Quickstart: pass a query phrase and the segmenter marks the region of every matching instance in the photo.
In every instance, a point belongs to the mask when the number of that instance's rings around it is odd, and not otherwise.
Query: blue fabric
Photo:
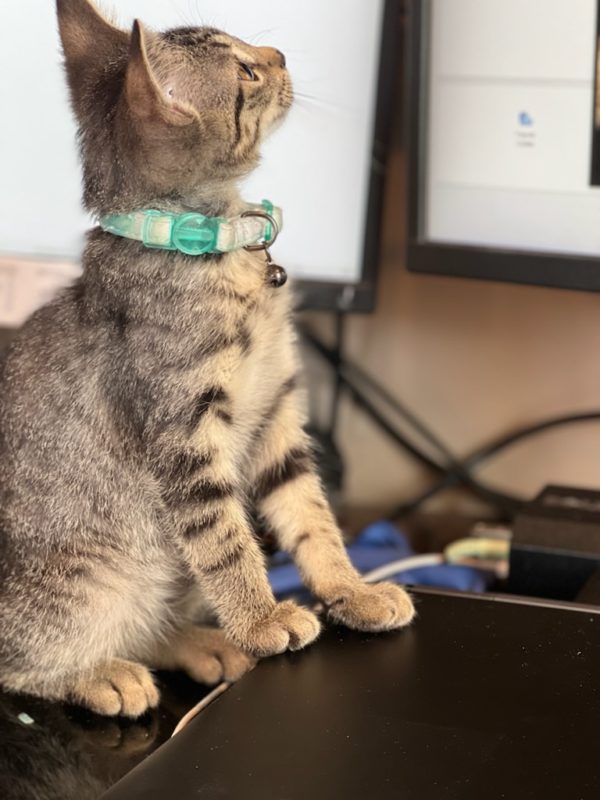
[[[368,526],[347,548],[351,561],[361,573],[365,573],[383,565],[412,556],[414,553],[405,534],[388,521],[379,521]],[[485,572],[473,568],[454,565],[439,565],[419,568],[403,572],[389,579],[402,584],[432,586],[471,592],[485,592],[490,578]],[[285,553],[279,553],[273,560],[273,565],[269,571],[269,576],[274,593],[280,597],[292,594],[297,595],[305,592],[298,570]]]

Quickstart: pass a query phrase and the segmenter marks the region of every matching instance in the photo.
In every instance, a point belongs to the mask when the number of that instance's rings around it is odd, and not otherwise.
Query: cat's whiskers
[[[309,107],[319,108],[325,110],[332,111],[341,109],[340,105],[329,100],[294,89],[294,96],[295,104],[299,104],[301,103]]]
[[[276,34],[276,29],[265,29],[246,39],[251,45],[257,46],[263,38],[267,36],[271,37],[272,34]]]

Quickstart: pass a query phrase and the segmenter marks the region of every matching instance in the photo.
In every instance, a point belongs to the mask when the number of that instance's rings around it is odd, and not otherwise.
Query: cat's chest
[[[296,372],[295,359],[294,333],[290,318],[288,297],[271,290],[256,307],[246,317],[243,327],[244,346],[232,376],[232,398],[238,430],[251,434],[272,406],[284,383]]]

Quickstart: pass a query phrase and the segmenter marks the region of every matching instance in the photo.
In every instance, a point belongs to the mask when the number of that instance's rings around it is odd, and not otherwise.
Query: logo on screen
[[[527,111],[521,111],[518,116],[519,125],[522,127],[532,127],[534,124],[534,120]]]

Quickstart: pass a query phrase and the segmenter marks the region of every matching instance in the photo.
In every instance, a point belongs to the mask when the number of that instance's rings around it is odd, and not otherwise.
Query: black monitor
[[[209,23],[256,44],[275,45],[286,53],[298,98],[285,125],[266,143],[260,166],[242,185],[243,198],[254,202],[266,197],[284,209],[285,229],[271,255],[295,278],[304,307],[364,311],[373,307],[379,254],[379,237],[384,169],[394,97],[393,86],[401,58],[401,0],[331,0],[327,2],[275,3],[270,0],[203,0],[185,13],[185,3],[160,0],[118,0],[118,23],[128,30],[137,15],[153,30],[182,25]],[[6,35],[2,41],[4,61],[18,78],[3,85],[3,106],[19,110],[3,119],[0,170],[3,190],[0,205],[0,326],[16,326],[58,287],[77,276],[84,231],[94,222],[80,207],[80,171],[76,158],[75,124],[69,107],[53,3],[47,0],[33,16],[27,3],[8,3],[5,30],[28,30],[26,47],[21,37]],[[43,118],[43,147],[28,145]]]
[[[347,265],[351,269],[358,267],[358,274],[350,280],[313,279],[307,278],[297,281],[302,307],[308,309],[369,312],[375,307],[377,280],[381,256],[381,242],[385,179],[389,152],[391,147],[394,110],[397,95],[396,84],[402,61],[399,45],[402,40],[402,22],[404,6],[402,0],[369,0],[370,12],[381,20],[380,37],[380,49],[378,53],[375,89],[371,103],[362,109],[361,116],[370,121],[372,136],[365,196],[360,200],[363,208],[362,236],[360,240],[358,261],[357,265]],[[351,172],[356,169],[356,164],[349,163],[347,168]]]
[[[595,291],[600,290],[600,98],[597,86],[599,0],[415,0],[411,1],[408,63],[409,131],[408,138],[409,194],[408,267],[410,271]]]

